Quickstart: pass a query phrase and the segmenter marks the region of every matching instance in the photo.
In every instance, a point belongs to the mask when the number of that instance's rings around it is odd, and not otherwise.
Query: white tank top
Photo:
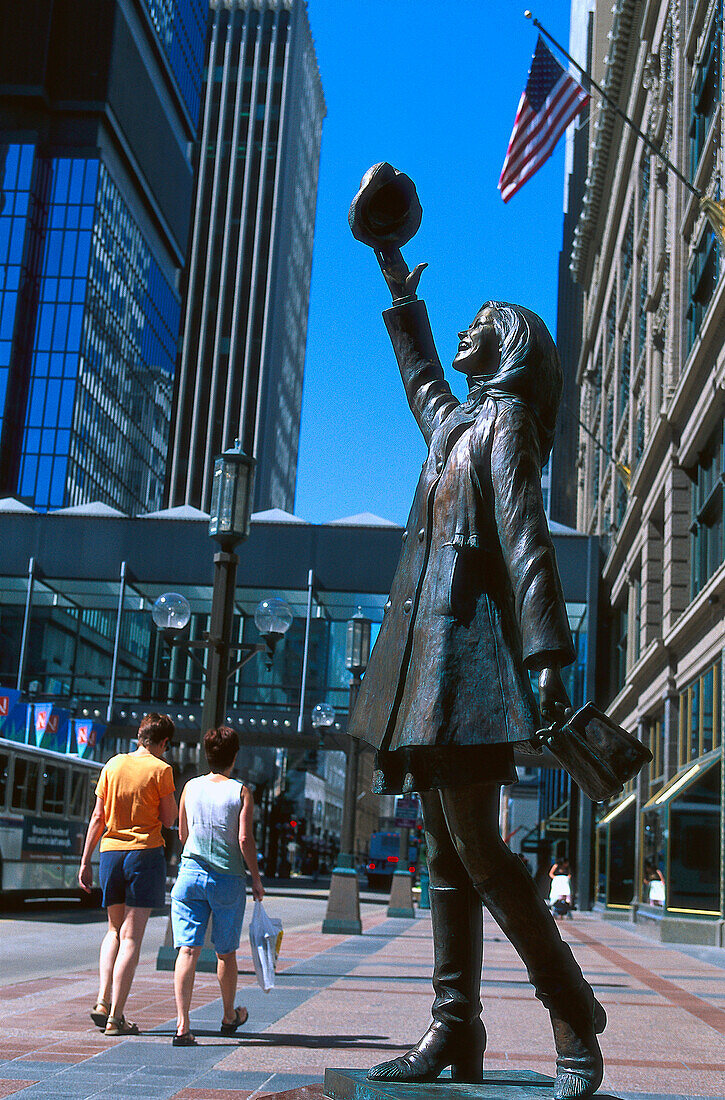
[[[186,857],[198,858],[221,873],[244,876],[245,870],[239,843],[239,824],[241,808],[242,783],[228,778],[221,781],[211,781],[207,775],[189,780],[184,789],[185,809],[189,833],[182,855]]]

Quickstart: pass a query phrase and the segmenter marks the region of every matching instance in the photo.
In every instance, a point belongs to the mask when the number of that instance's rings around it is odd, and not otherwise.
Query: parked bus
[[[371,889],[391,889],[393,872],[399,869],[415,872],[417,866],[418,846],[414,841],[410,843],[408,853],[408,864],[402,867],[399,866],[400,834],[396,831],[373,832],[370,837],[369,852],[366,868],[368,884]]]
[[[90,896],[81,890],[77,878],[79,862],[88,821],[95,798],[95,788],[102,764],[0,738],[0,907],[6,908],[14,902],[37,898],[60,897],[79,897],[88,904],[99,905],[101,892],[96,888]],[[98,882],[98,852],[94,856],[94,879]]]

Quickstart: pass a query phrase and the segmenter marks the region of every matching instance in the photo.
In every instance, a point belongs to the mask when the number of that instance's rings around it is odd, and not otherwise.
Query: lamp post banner
[[[8,688],[0,688],[0,733],[6,737],[4,730],[14,708],[18,702],[21,694],[19,690]]]
[[[84,757],[91,757],[94,749],[101,741],[106,731],[106,725],[101,723],[90,720],[76,720],[75,724],[76,746],[76,750],[79,756]]]
[[[65,748],[65,744],[67,725],[70,719],[69,711],[60,708],[49,702],[34,704],[33,724],[36,746],[42,748]]]

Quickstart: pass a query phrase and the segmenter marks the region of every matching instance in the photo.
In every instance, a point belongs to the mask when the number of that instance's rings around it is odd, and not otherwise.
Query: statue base
[[[531,1070],[511,1071],[484,1071],[482,1084],[465,1084],[452,1082],[448,1071],[433,1083],[403,1083],[391,1081],[367,1080],[366,1070],[326,1069],[324,1081],[324,1095],[332,1100],[443,1100],[444,1096],[450,1100],[514,1100],[551,1100],[554,1079]]]

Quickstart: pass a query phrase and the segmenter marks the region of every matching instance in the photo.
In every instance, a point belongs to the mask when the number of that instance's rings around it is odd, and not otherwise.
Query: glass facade
[[[35,325],[19,480],[19,493],[41,510],[62,507],[67,501],[68,464],[76,398],[79,357],[81,352],[84,312],[99,162],[64,158],[48,162],[49,188],[45,227],[45,239],[39,284],[37,317]]]
[[[204,47],[208,7],[208,0],[143,0],[155,30],[159,43],[170,67],[193,124],[197,123],[201,94],[201,73],[204,55]]]
[[[13,144],[0,147],[0,407],[5,439],[22,424],[16,492],[42,511],[98,499],[131,514],[161,507],[180,304],[104,164],[95,158],[42,158],[33,144]]]
[[[35,151],[32,145],[0,145],[0,422],[5,436],[10,426],[7,422],[6,400],[9,396],[9,388],[11,364],[19,359],[21,370],[27,369],[28,348],[14,347],[16,328],[19,336],[23,328],[22,301],[24,289],[28,293],[37,281],[37,252],[33,258],[28,247],[28,225],[42,220],[42,209],[38,211],[36,202],[31,201],[35,164]],[[7,410],[13,416],[14,410]]]
[[[720,754],[716,750],[674,776],[665,787],[645,805],[643,812],[643,900],[662,905],[670,912],[706,916],[718,916],[725,901],[721,894],[720,868],[721,762]],[[662,880],[662,901],[647,897],[644,886],[653,866]]]
[[[69,476],[69,504],[101,499],[130,514],[161,507],[180,308],[176,293],[164,277],[152,253],[106,169],[101,164],[89,275],[83,350],[79,365],[78,394],[79,413],[74,435]]]

